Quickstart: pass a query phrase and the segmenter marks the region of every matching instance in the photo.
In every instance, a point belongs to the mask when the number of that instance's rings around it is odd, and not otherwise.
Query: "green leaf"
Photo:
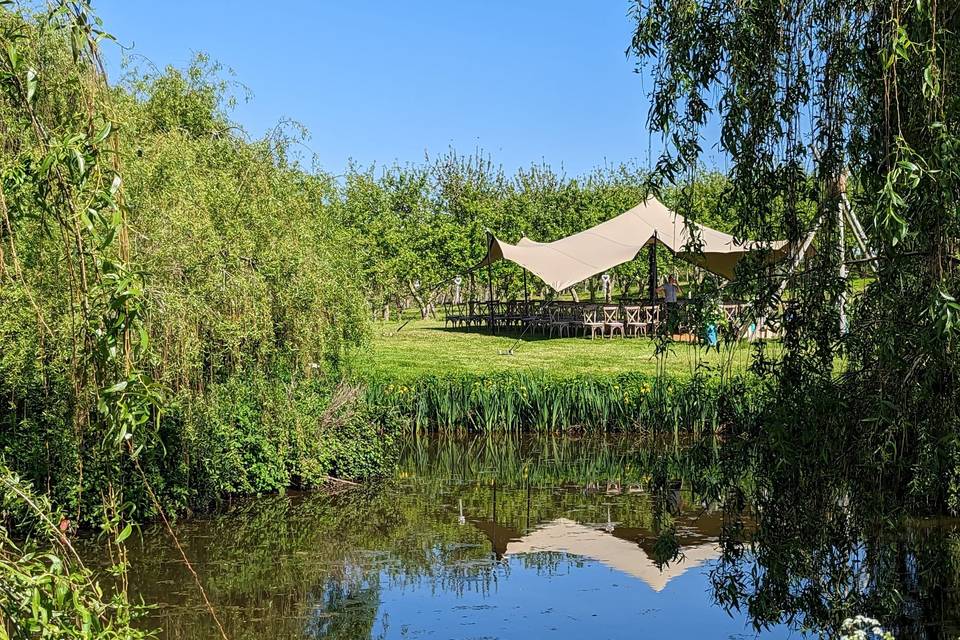
[[[32,102],[37,88],[37,75],[34,69],[30,68],[26,74],[26,83],[27,99],[28,103]]]
[[[103,393],[108,394],[120,392],[126,389],[128,385],[128,381],[122,381],[115,384],[108,388],[103,390]]]
[[[48,176],[51,169],[54,164],[57,160],[57,155],[53,152],[49,152],[43,159],[40,165],[40,174],[43,176]]]
[[[94,138],[94,143],[99,144],[106,140],[110,134],[112,130],[112,122],[108,120],[97,134]]]
[[[86,167],[85,160],[81,152],[76,149],[71,150],[72,154],[73,154],[78,173],[82,176],[86,173]]]
[[[119,544],[126,540],[130,536],[132,532],[132,524],[127,524],[125,528],[117,535],[116,539],[116,543]]]
[[[8,42],[5,49],[11,66],[15,74],[19,71],[20,61],[19,53],[14,43],[12,42]]]
[[[71,51],[74,62],[78,61],[84,49],[84,38],[82,30],[78,26],[74,26],[71,30]]]

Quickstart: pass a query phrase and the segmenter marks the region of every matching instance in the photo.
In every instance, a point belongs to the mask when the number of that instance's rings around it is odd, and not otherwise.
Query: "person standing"
[[[667,281],[657,289],[657,293],[663,294],[664,300],[663,314],[669,334],[677,333],[679,329],[678,316],[675,312],[677,305],[678,296],[682,294],[682,290],[678,283],[675,275],[670,275]]]
[[[678,283],[675,275],[670,275],[668,281],[666,282],[657,289],[657,293],[664,295],[664,302],[669,305],[676,304],[678,296],[682,294],[682,290]]]

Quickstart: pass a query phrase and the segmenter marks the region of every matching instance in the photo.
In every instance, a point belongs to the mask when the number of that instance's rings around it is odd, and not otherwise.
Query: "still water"
[[[338,492],[265,497],[237,505],[216,516],[193,519],[175,528],[230,638],[797,638],[801,634],[778,621],[757,630],[749,613],[724,605],[716,596],[733,574],[744,583],[743,604],[751,584],[765,577],[750,551],[721,553],[720,541],[729,543],[729,530],[748,538],[757,525],[748,517],[731,518],[722,504],[697,495],[685,474],[703,472],[683,450],[623,439],[487,438],[411,440],[405,447],[395,476],[373,487],[357,487]],[[149,621],[168,639],[211,639],[220,637],[185,566],[163,531],[149,529],[131,547],[131,589],[156,606]],[[802,612],[793,619],[794,627],[804,624]]]

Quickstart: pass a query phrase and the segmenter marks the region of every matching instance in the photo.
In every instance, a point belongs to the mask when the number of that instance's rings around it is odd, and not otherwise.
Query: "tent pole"
[[[487,254],[488,258],[487,264],[488,286],[488,296],[489,318],[489,326],[491,333],[495,333],[494,316],[493,291],[492,280],[492,265],[489,258],[493,243],[493,236],[489,231],[487,232],[488,246]]]
[[[657,257],[656,253],[657,235],[655,231],[653,241],[649,246],[648,250],[649,266],[649,281],[648,285],[649,289],[649,297],[652,303],[656,301],[656,293],[658,276],[657,269]]]
[[[776,289],[771,299],[775,301],[780,299],[788,284],[789,279],[794,273],[799,266],[805,256],[819,229],[822,218],[817,217],[814,222],[813,227],[808,233],[805,238],[791,258],[790,263],[784,272]],[[762,309],[755,323],[756,333],[750,336],[749,327],[745,322],[740,329],[740,338],[749,337],[753,339],[760,330],[766,323],[768,311],[771,311],[771,304]]]
[[[527,270],[523,267],[524,298],[525,306],[524,313],[529,315],[529,294],[527,274]]]
[[[472,324],[475,308],[475,300],[476,296],[475,291],[475,276],[474,271],[472,268],[469,273],[470,282],[469,283],[469,308],[468,313],[470,320],[468,324]]]

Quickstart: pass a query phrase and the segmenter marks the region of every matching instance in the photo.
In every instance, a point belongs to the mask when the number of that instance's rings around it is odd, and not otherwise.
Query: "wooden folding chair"
[[[601,337],[603,337],[605,325],[602,319],[598,318],[599,308],[596,306],[587,305],[581,309],[581,327],[585,336],[588,328],[591,333],[591,339],[593,339],[599,330]]]
[[[624,337],[624,324],[620,317],[620,310],[619,306],[603,306],[603,319],[605,331],[608,331],[611,338],[614,336],[615,332],[619,331],[621,336]]]
[[[626,332],[636,337],[643,331],[645,325],[643,319],[643,309],[639,306],[629,306],[624,307]]]

